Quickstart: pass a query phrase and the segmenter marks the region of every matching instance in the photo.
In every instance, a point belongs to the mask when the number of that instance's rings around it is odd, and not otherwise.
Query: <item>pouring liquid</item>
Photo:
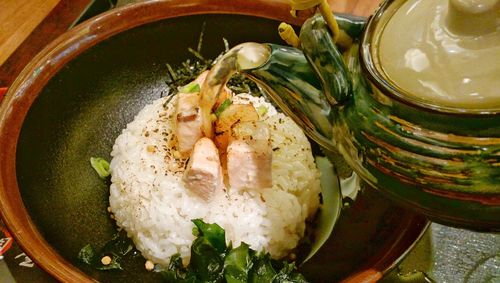
[[[250,69],[262,65],[269,58],[270,52],[268,48],[261,44],[249,42],[238,45],[231,49],[219,59],[217,61],[208,74],[203,86],[201,89],[200,100],[200,107],[203,124],[203,132],[206,137],[212,138],[214,134],[211,116],[213,108],[223,87],[236,72],[243,69]]]
[[[393,15],[382,32],[379,43],[379,56],[383,71],[391,82],[414,99],[435,105],[463,109],[500,109],[500,1],[490,0],[482,2],[488,2],[493,6],[487,11],[475,11],[470,15],[456,7],[449,7],[455,3],[468,2],[461,0],[407,0]]]

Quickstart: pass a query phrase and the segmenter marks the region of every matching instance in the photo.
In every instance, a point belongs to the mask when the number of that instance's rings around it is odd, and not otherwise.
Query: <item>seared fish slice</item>
[[[232,127],[238,123],[250,121],[258,121],[259,117],[258,114],[253,105],[249,104],[232,104],[225,110],[221,113],[219,118],[215,122],[215,142],[221,151],[221,152],[225,152],[229,142],[231,134]]]
[[[178,95],[176,116],[177,124],[176,131],[178,143],[178,149],[183,157],[187,157],[193,149],[194,145],[200,138],[204,136],[202,130],[202,119],[200,109],[200,89],[207,77],[208,71],[205,71],[197,77],[193,83],[198,84],[197,91],[190,92],[186,93],[181,91]],[[217,101],[214,107],[218,107],[223,101],[232,97],[231,91],[225,86],[221,91],[221,92]]]
[[[216,190],[223,189],[223,175],[218,150],[211,139],[204,137],[197,141],[194,147],[186,170],[183,177],[185,187],[198,195],[204,200],[209,201],[213,196]]]
[[[230,189],[256,188],[254,189],[268,188],[272,186],[272,152],[270,138],[270,132],[268,127],[263,121],[250,121],[246,122],[241,122],[235,125],[232,129],[231,139],[227,148],[227,167]]]
[[[176,128],[176,133],[178,144],[178,151],[185,157],[189,156],[196,142],[203,136],[202,129],[202,121],[199,108],[200,100],[199,91],[191,92],[187,93],[180,91],[178,95],[176,118],[177,125]],[[196,83],[200,86],[202,85],[208,73],[208,70],[198,76],[194,83]]]

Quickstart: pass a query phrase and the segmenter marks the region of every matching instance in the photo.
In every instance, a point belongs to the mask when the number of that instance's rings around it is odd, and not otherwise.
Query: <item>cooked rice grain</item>
[[[272,171],[274,187],[261,190],[234,191],[229,188],[218,193],[211,202],[207,203],[198,196],[183,187],[182,176],[187,159],[180,159],[175,147],[174,122],[176,97],[165,107],[166,98],[159,99],[142,109],[132,122],[128,124],[116,141],[111,154],[113,158],[111,162],[112,182],[110,190],[110,207],[118,225],[125,229],[145,258],[160,264],[168,264],[170,256],[176,253],[180,253],[185,264],[189,261],[191,243],[194,239],[191,219],[201,218],[206,222],[220,224],[226,231],[227,242],[232,241],[234,246],[238,246],[242,241],[249,244],[254,250],[268,250],[275,259],[285,256],[297,245],[305,230],[305,220],[314,214],[319,205],[319,173],[315,166],[309,142],[299,127],[289,118],[280,113],[263,99],[242,94],[235,97],[235,103],[253,103],[255,107],[263,105],[269,109],[262,119],[270,126],[273,151]]]

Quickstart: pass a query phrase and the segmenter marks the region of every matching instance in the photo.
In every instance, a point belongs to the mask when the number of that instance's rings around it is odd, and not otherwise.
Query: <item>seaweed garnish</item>
[[[299,272],[294,262],[291,262],[272,259],[269,253],[255,251],[243,242],[237,247],[233,248],[231,243],[226,246],[225,231],[219,225],[206,223],[199,219],[192,220],[195,225],[193,233],[196,237],[192,244],[190,262],[188,266],[184,266],[179,253],[171,257],[169,266],[164,269],[157,269],[163,276],[166,282],[176,283],[197,282],[216,282],[245,283],[249,282],[276,283],[305,283],[308,281]]]
[[[202,54],[203,41],[206,25],[206,23],[203,23],[196,49],[189,47],[187,51],[191,54],[193,58],[189,58],[177,66],[173,66],[167,63],[166,66],[166,71],[167,77],[165,81],[166,83],[172,91],[171,95],[178,93],[178,87],[186,85],[195,79],[199,75],[213,66],[216,61],[230,49],[230,44],[226,38],[222,38],[225,50],[215,59],[208,59]],[[259,87],[252,81],[243,75],[236,73],[229,81],[227,85],[234,93],[248,93],[255,96],[260,96],[262,93]]]
[[[113,238],[97,251],[93,246],[89,244],[83,247],[78,254],[78,259],[82,262],[97,270],[122,270],[121,261],[125,256],[137,254],[133,252],[134,246],[132,240],[128,238],[123,229],[113,236]],[[108,261],[104,260],[106,257]]]

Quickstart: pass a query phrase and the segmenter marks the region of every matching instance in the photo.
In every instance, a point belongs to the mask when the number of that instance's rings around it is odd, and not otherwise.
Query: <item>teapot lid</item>
[[[377,69],[388,83],[410,100],[421,102],[426,105],[433,105],[437,108],[455,109],[461,112],[480,109],[500,109],[500,0],[396,0],[386,5],[381,17],[386,17],[376,29],[371,52],[378,63]]]

